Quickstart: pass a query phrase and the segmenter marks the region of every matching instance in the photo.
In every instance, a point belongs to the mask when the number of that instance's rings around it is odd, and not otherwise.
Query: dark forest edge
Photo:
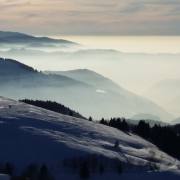
[[[62,168],[66,171],[71,172],[75,175],[81,179],[88,179],[93,176],[96,175],[102,175],[105,173],[109,172],[113,172],[119,175],[121,175],[126,167],[127,165],[123,164],[119,159],[109,159],[103,156],[94,154],[89,154],[91,155],[86,155],[77,157],[69,158],[64,159],[58,163],[57,169],[55,171],[59,170]],[[0,167],[0,174],[4,174],[9,176],[11,180],[54,180],[55,178],[53,175],[54,173],[51,166],[49,166],[46,164],[41,164],[35,163],[29,164],[26,168],[25,166],[21,172],[17,172],[16,167],[11,163],[7,162],[3,164],[1,162]],[[146,170],[156,170],[151,168],[155,166],[150,165],[152,164],[147,164],[146,168],[148,169]]]
[[[24,102],[24,103],[32,105],[43,108],[49,110],[59,113],[63,114],[64,115],[73,116],[71,117],[86,119],[86,118],[79,113],[59,103],[51,101],[34,100],[25,99],[23,99],[18,101],[23,102]]]
[[[152,143],[158,147],[160,149],[170,155],[176,158],[180,159],[180,126],[179,124],[175,125],[170,125],[162,126],[158,124],[153,125],[155,126],[150,126],[150,124],[144,120],[140,120],[138,124],[136,125],[130,123],[124,118],[112,118],[109,120],[105,120],[103,117],[100,121],[100,125],[101,124],[115,128],[120,130],[124,132],[129,134],[131,133],[136,134]]]

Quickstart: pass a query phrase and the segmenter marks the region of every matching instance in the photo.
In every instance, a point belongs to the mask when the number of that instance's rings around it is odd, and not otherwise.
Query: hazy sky
[[[26,32],[36,34],[45,34],[56,35],[60,34],[73,35],[82,35],[80,34],[88,35],[90,34],[97,35],[101,34],[118,35],[180,35],[180,0],[0,0],[0,30],[6,30]]]

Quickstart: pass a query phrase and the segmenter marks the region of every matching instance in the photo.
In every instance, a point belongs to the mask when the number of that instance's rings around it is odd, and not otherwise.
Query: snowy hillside
[[[157,149],[154,145],[133,134],[126,134],[118,130],[95,123],[80,119],[73,118],[22,103],[12,100],[0,97],[0,145],[1,149],[0,158],[0,162],[10,162],[16,165],[18,170],[19,170],[31,163],[46,163],[58,179],[79,179],[79,176],[73,172],[64,170],[62,165],[62,161],[67,158],[84,157],[82,156],[95,154],[106,159],[106,166],[109,162],[109,167],[112,167],[115,159],[122,162],[123,172],[120,176],[119,174],[111,170],[107,170],[101,177],[101,179],[106,179],[109,177],[117,179],[121,176],[125,179],[132,177],[136,179],[158,177],[166,175],[167,179],[175,179],[180,177],[178,168],[180,167],[180,162]],[[99,179],[97,174],[93,174],[90,179]],[[159,170],[158,172],[149,172],[152,170],[152,166]],[[114,145],[117,140],[119,143],[119,147],[115,149]]]

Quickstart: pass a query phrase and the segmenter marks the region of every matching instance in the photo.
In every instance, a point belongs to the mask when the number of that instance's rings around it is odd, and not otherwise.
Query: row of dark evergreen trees
[[[87,155],[76,157],[64,159],[63,163],[63,167],[72,169],[75,173],[78,173],[80,178],[83,179],[88,179],[94,175],[97,174],[102,175],[105,173],[110,172],[114,172],[120,175],[123,171],[123,166],[120,160],[118,159],[109,159],[103,156],[95,154],[87,154]]]
[[[86,119],[86,118],[82,116],[82,115],[77,112],[76,112],[73,110],[59,103],[51,101],[34,100],[32,100],[28,99],[24,99],[19,101],[22,102],[32,105],[43,108],[49,110],[59,113],[66,115],[73,116],[73,117]]]
[[[71,169],[74,173],[78,174],[80,179],[89,179],[93,175],[97,174],[101,175],[108,171],[108,169],[117,173],[120,174],[122,173],[122,165],[121,161],[117,159],[113,159],[109,160],[106,158],[102,156],[94,154],[87,154],[87,155],[76,157],[78,156],[71,158],[67,158],[62,161],[62,167],[66,169],[68,168],[68,172]],[[31,164],[24,168],[24,169],[18,176],[16,170],[16,169],[14,165],[8,162],[4,164],[0,164],[0,174],[6,174],[10,176],[12,180],[53,180],[55,179],[46,164],[39,165],[35,164]]]
[[[10,176],[11,178],[11,180],[54,180],[54,179],[49,170],[48,167],[44,164],[40,166],[36,165],[37,164],[32,164],[25,168],[21,175],[14,175],[16,174],[15,171],[16,170],[14,165],[10,163],[0,164],[0,173],[2,174],[6,174]]]
[[[108,126],[116,128],[123,131],[127,133],[134,133],[146,139],[154,144],[162,150],[170,155],[180,159],[180,125],[172,126],[162,126],[155,124],[154,126],[150,126],[150,124],[149,123],[142,120],[136,125],[131,124],[126,121],[126,119],[122,118],[113,118],[110,120],[101,119],[100,123]]]

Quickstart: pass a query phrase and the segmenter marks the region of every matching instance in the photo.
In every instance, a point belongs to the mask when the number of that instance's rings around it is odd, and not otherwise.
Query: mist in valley
[[[77,69],[86,69],[94,71],[110,79],[115,83],[128,91],[151,100],[161,107],[171,115],[172,119],[180,116],[180,112],[178,109],[179,101],[177,100],[180,96],[179,90],[177,86],[171,86],[167,85],[172,90],[168,91],[164,84],[160,87],[161,82],[179,82],[180,73],[179,69],[180,65],[180,53],[146,52],[123,52],[117,49],[108,48],[92,47],[70,41],[68,41],[69,43],[62,45],[52,43],[49,47],[46,43],[41,44],[39,43],[33,43],[27,44],[22,42],[18,44],[5,44],[1,43],[0,48],[0,53],[2,57],[15,59],[40,71],[45,71],[58,72],[62,75],[63,71],[67,71]],[[83,106],[79,108],[75,106],[79,100],[73,97],[74,93],[71,92],[70,87],[68,93],[72,95],[71,97],[67,95],[67,89],[63,90],[56,87],[46,87],[46,89],[37,88],[35,93],[31,90],[22,91],[20,98],[26,98],[27,95],[30,98],[36,98],[34,94],[38,95],[41,99],[51,98],[53,100],[57,99],[63,103],[69,105],[85,114],[87,116],[91,114],[91,110],[87,111],[83,109]],[[108,102],[108,96],[107,89],[104,89],[103,84],[97,83],[96,87],[91,87],[96,98],[96,101],[102,101],[102,98],[98,99],[97,95],[102,96],[106,96]],[[125,110],[121,110],[119,114],[119,107],[114,108],[116,106],[114,103],[113,109],[113,114],[117,116],[126,116],[130,117],[136,114],[134,114],[129,112],[125,113]],[[20,89],[16,88],[12,97],[8,89],[6,92],[7,96],[14,98],[18,96]],[[110,107],[102,107],[102,116],[105,111]],[[96,102],[89,99],[89,103],[93,104]],[[82,82],[81,78],[75,80]],[[70,78],[74,79],[74,74]],[[65,93],[67,96],[64,101]],[[76,87],[76,93],[79,87]],[[53,97],[49,95],[53,93]],[[83,82],[88,85],[88,82]],[[88,94],[83,95],[88,97]],[[112,96],[109,100],[110,102],[111,100]],[[143,113],[140,110],[139,113]],[[111,105],[115,102],[110,103]],[[80,91],[82,94],[82,89]]]

